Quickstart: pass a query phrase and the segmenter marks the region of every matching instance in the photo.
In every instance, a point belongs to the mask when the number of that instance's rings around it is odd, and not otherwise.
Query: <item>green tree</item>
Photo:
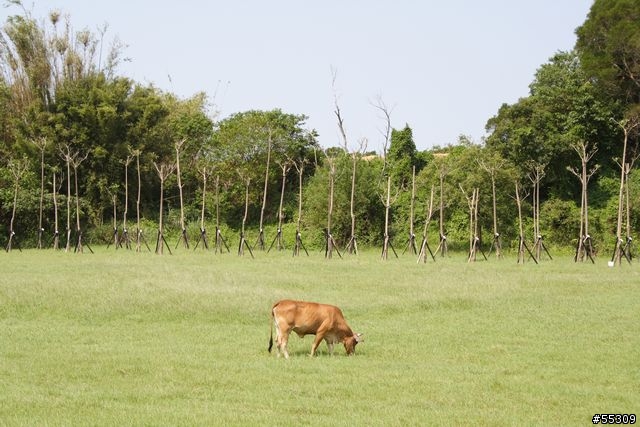
[[[614,105],[602,99],[593,84],[583,71],[575,52],[558,52],[550,61],[539,68],[530,87],[530,96],[521,99],[513,105],[503,105],[495,116],[489,120],[486,127],[489,134],[486,143],[487,147],[494,149],[503,157],[515,165],[519,165],[521,176],[527,175],[530,163],[548,164],[543,189],[545,194],[574,198],[579,196],[579,187],[571,177],[566,169],[567,164],[576,164],[577,160],[571,144],[580,139],[597,143],[599,148],[597,161],[609,165],[616,149],[611,135],[617,134],[610,119],[613,114]]]
[[[611,97],[622,101],[626,104],[640,104],[640,0],[595,0],[586,20],[576,31],[577,37],[576,49],[578,50],[583,67],[587,75],[594,78],[597,82]]]
[[[390,146],[387,154],[388,158],[389,171],[396,186],[403,188],[411,185],[412,175],[412,169],[414,165],[418,174],[424,165],[420,160],[413,137],[412,129],[407,125],[401,130],[392,129],[390,141]]]
[[[314,150],[318,149],[316,132],[306,128],[306,116],[289,114],[277,109],[269,111],[254,110],[237,113],[217,123],[212,138],[212,143],[203,154],[215,165],[215,171],[227,185],[225,193],[221,200],[227,223],[237,225],[243,214],[244,208],[244,179],[251,178],[249,222],[253,221],[259,214],[269,146],[271,146],[266,213],[272,220],[276,215],[276,210],[281,183],[281,171],[277,163],[289,160],[314,159]],[[291,173],[287,184],[290,189],[297,185],[297,178]],[[315,168],[307,166],[305,174],[312,174]],[[287,200],[295,199],[295,193],[290,191]]]

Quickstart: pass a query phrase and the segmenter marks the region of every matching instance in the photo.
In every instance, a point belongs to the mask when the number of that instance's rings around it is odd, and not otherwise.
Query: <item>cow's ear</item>
[[[364,341],[363,334],[361,333],[356,333],[354,336],[357,343],[363,342]]]

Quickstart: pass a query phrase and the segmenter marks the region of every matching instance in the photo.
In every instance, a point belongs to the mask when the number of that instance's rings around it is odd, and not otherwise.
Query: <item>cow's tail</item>
[[[274,320],[273,307],[271,312],[270,327],[270,336],[268,348],[268,351],[270,354],[273,346],[273,332]]]

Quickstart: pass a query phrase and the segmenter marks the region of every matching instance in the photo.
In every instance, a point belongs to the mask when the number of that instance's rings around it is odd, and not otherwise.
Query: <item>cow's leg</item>
[[[320,344],[324,338],[324,333],[319,330],[316,335],[316,336],[312,345],[311,352],[310,356],[315,356],[316,352],[317,349]]]
[[[326,345],[327,343],[328,350],[330,355],[333,355],[334,347],[334,343],[328,339],[325,339]]]
[[[287,349],[288,340],[290,332],[290,330],[286,330],[281,333],[281,334],[279,338],[278,345],[280,350],[286,359],[288,359],[289,355]]]
[[[290,331],[286,329],[282,330],[278,321],[274,316],[274,323],[276,331],[276,346],[278,351],[277,356],[280,357],[283,353],[285,356],[285,358],[288,358],[288,353],[286,347],[288,339],[289,333]]]

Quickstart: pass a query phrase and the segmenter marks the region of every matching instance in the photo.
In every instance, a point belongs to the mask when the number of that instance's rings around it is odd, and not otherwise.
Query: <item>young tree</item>
[[[332,233],[332,223],[334,207],[335,185],[336,175],[337,171],[336,166],[336,157],[328,154],[329,149],[325,151],[326,160],[329,170],[328,176],[329,178],[328,204],[327,213],[327,224],[325,232],[325,258],[331,259],[334,251],[341,257],[340,253]]]
[[[9,161],[8,166],[14,181],[14,192],[12,213],[9,228],[8,242],[6,248],[6,252],[10,252],[14,244],[21,250],[16,238],[16,233],[14,229],[14,223],[16,215],[18,196],[18,191],[20,186],[20,182],[23,178],[28,168],[28,163],[24,160],[17,160],[13,159]]]
[[[450,168],[448,160],[448,153],[444,153],[441,155],[436,157],[438,164],[439,192],[439,244],[436,249],[436,253],[440,251],[442,258],[448,254],[448,248],[446,231],[444,223],[444,219],[445,197],[444,193],[445,189],[445,178],[449,172]]]
[[[334,112],[336,116],[339,130],[342,139],[342,143],[345,153],[350,153],[351,161],[351,180],[350,203],[350,207],[351,229],[350,236],[345,249],[350,254],[357,254],[358,250],[357,248],[356,227],[355,201],[356,189],[356,172],[358,160],[366,150],[367,142],[366,138],[360,138],[358,148],[350,152],[347,136],[344,125],[344,122],[338,102],[338,98],[335,87],[335,82],[337,74],[335,70],[332,70],[333,77],[332,82],[332,86],[334,90],[334,104],[335,108]]]
[[[282,229],[284,218],[283,205],[285,190],[286,179],[288,172],[291,167],[291,163],[287,159],[287,161],[279,163],[282,171],[282,184],[280,196],[280,201],[278,209],[278,224],[277,233],[269,248],[269,252],[276,241],[277,243],[276,247],[279,251],[285,248],[282,233]]]
[[[273,132],[271,128],[268,129],[267,146],[267,158],[266,162],[264,184],[262,202],[260,213],[259,228],[259,233],[254,249],[257,247],[261,250],[265,250],[264,230],[263,228],[264,214],[267,202],[267,193],[269,180],[269,176],[270,164],[272,148],[273,136]]]
[[[245,227],[248,215],[249,199],[249,191],[250,183],[251,179],[246,177],[239,172],[241,176],[245,183],[245,202],[244,215],[242,220],[242,224],[240,236],[240,240],[238,248],[238,255],[243,257],[244,253],[245,246],[253,259],[253,254],[251,249],[246,240],[245,235]]]
[[[524,265],[526,258],[525,249],[537,265],[539,263],[529,248],[526,244],[526,240],[524,234],[523,220],[522,211],[522,199],[528,197],[528,193],[524,193],[519,184],[518,179],[515,182],[515,198],[517,206],[518,214],[519,237],[518,252],[518,259],[517,261],[518,265],[521,261]]]
[[[414,210],[416,195],[416,167],[414,164],[412,167],[412,178],[410,206],[409,225],[409,237],[404,251],[409,249],[411,254],[417,254],[417,250],[416,246],[414,228]]]
[[[176,167],[175,163],[165,162],[156,163],[154,160],[153,164],[157,172],[160,182],[160,192],[159,215],[159,222],[155,253],[162,256],[164,247],[165,245],[171,254],[171,251],[164,236],[164,227],[163,218],[164,204],[163,206],[164,198],[164,185],[166,180],[174,171]]]
[[[208,242],[206,233],[205,220],[206,191],[207,187],[208,168],[206,164],[202,164],[197,167],[198,171],[202,177],[202,198],[201,207],[200,230],[200,236],[195,246],[194,251],[198,246],[201,240],[203,244],[203,249],[208,250]]]
[[[428,250],[434,262],[435,262],[435,257],[428,243],[428,234],[427,236],[429,226],[433,213],[434,187],[431,187],[429,202],[427,212],[425,218],[425,223],[423,231],[423,236],[422,240],[421,247],[418,258],[418,263],[422,260],[425,264],[427,259],[426,252]]]
[[[40,137],[42,138],[33,139],[32,142],[40,151],[40,171],[41,169],[40,186],[39,213],[38,214],[37,247],[39,249],[43,249],[43,244],[42,239],[44,230],[43,225],[43,216],[44,194],[45,170],[45,150],[48,144],[48,139],[44,137]]]
[[[302,158],[301,160],[292,162],[298,173],[298,212],[296,226],[296,239],[293,252],[293,256],[297,256],[300,255],[300,249],[303,249],[308,256],[309,256],[308,252],[305,247],[302,241],[301,232],[302,211],[303,193],[303,177],[306,160]]]
[[[476,262],[477,251],[480,250],[479,245],[480,238],[478,236],[478,227],[477,222],[479,194],[479,188],[473,188],[472,193],[471,197],[468,194],[460,184],[459,186],[467,201],[469,210],[469,243],[468,262]]]
[[[189,245],[184,216],[183,186],[181,177],[180,160],[180,155],[184,144],[187,139],[182,139],[177,141],[176,141],[174,145],[175,149],[176,157],[175,167],[177,176],[177,183],[179,192],[180,210],[180,215],[181,235],[178,241],[178,245],[182,241],[185,248],[189,249]]]
[[[89,246],[83,243],[82,236],[82,231],[80,223],[80,207],[79,198],[78,175],[78,169],[80,165],[83,161],[87,159],[89,153],[85,154],[84,156],[80,156],[78,152],[76,155],[72,156],[70,161],[74,170],[75,195],[76,205],[76,227],[77,239],[76,246],[74,250],[75,252],[82,253],[85,245],[88,247],[91,252],[93,252]]]
[[[640,127],[640,109],[638,114],[634,114],[617,122],[623,132],[623,138],[622,159],[620,163],[620,182],[618,198],[618,206],[616,228],[616,243],[612,258],[614,264],[620,265],[622,256],[625,255],[624,248],[624,242],[622,239],[622,229],[624,205],[624,193],[627,161],[629,138],[636,133]],[[631,259],[627,258],[628,262]]]
[[[540,184],[545,174],[546,164],[535,162],[532,168],[533,170],[527,175],[533,186],[532,196],[533,206],[533,216],[534,238],[534,252],[536,260],[540,261],[543,248],[550,258],[551,257],[543,242],[543,236],[540,229]]]
[[[384,124],[383,128],[380,132],[383,137],[383,152],[384,164],[380,179],[386,178],[386,196],[380,195],[380,199],[385,209],[385,215],[382,254],[381,256],[384,260],[388,259],[388,251],[390,247],[397,258],[397,254],[391,243],[390,230],[390,211],[391,205],[397,200],[398,192],[393,197],[391,194],[392,168],[389,162],[389,145],[392,131],[391,122],[391,110],[379,96],[374,106],[381,114]]]
[[[122,227],[123,229],[121,237],[118,243],[120,247],[124,243],[124,247],[131,250],[131,241],[128,232],[127,220],[128,214],[129,193],[128,190],[128,168],[134,157],[132,154],[128,154],[123,162],[124,166],[124,190],[125,194],[123,212],[123,218]]]
[[[52,194],[54,209],[54,232],[53,241],[52,245],[54,250],[59,250],[59,235],[60,235],[59,231],[58,210],[58,202],[57,195],[60,189],[56,184],[56,178],[57,170],[55,169],[53,170],[52,185]]]
[[[219,197],[220,179],[219,175],[216,175],[215,188],[216,217],[216,254],[218,251],[222,254],[222,245],[226,248],[227,252],[231,252],[222,234],[220,227],[220,201]]]
[[[495,254],[498,259],[502,259],[502,245],[500,232],[498,226],[497,202],[496,181],[498,173],[504,168],[506,161],[497,154],[491,155],[491,154],[484,158],[479,159],[478,162],[482,169],[486,171],[490,177],[492,198],[492,212],[493,234],[493,240],[491,248],[495,248]]]
[[[589,181],[599,168],[598,164],[588,170],[588,164],[598,150],[594,145],[590,147],[588,142],[581,140],[576,142],[573,146],[581,161],[581,170],[568,166],[569,171],[578,178],[581,184],[580,227],[574,262],[583,261],[588,257],[595,264],[591,238],[589,232],[588,199],[588,185]]]

